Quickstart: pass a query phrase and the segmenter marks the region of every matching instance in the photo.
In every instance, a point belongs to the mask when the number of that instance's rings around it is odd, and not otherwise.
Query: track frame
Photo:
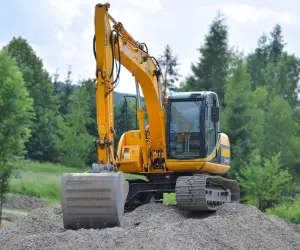
[[[227,202],[239,202],[239,184],[234,180],[229,180],[217,175],[207,174],[196,174],[191,172],[177,173],[166,173],[144,174],[142,175],[147,177],[148,181],[140,179],[127,179],[129,186],[129,192],[125,203],[124,210],[125,212],[129,212],[142,205],[152,201],[162,203],[164,193],[175,193],[176,197],[177,207],[182,210],[191,211],[215,211],[217,207]]]

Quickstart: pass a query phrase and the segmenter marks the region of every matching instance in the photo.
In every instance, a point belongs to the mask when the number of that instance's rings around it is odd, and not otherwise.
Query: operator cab
[[[216,147],[220,131],[219,112],[219,103],[217,94],[209,91],[202,91],[200,92],[185,92],[173,93],[168,98],[166,109],[166,136],[167,158],[172,159],[195,159],[204,158],[211,154]]]

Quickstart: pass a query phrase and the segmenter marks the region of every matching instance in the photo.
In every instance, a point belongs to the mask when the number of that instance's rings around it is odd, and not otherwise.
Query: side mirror
[[[219,107],[217,106],[212,106],[211,111],[211,121],[215,123],[215,122],[219,122]]]

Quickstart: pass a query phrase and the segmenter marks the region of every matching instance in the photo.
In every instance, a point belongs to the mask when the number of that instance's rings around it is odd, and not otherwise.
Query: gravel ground
[[[270,250],[281,249],[287,250],[292,249],[300,249],[300,227],[273,216],[266,216],[254,207],[237,204],[224,205],[220,210],[213,214],[191,214],[180,212],[175,208],[160,204],[147,204],[124,216],[123,227],[110,228],[99,230],[87,230],[67,231],[63,229],[61,210],[58,205],[47,209],[40,208],[25,217],[21,218],[0,230],[0,249],[10,250],[33,249],[63,249],[107,249],[156,249],[229,249],[266,249]]]

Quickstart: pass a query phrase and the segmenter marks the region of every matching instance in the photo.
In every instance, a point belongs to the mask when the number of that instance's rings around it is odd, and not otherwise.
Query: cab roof
[[[213,95],[211,96],[216,96],[216,93],[211,91],[195,91],[191,92],[175,92],[169,93],[168,98],[169,99],[188,99],[192,98],[196,96],[202,99],[206,99],[208,96]]]

